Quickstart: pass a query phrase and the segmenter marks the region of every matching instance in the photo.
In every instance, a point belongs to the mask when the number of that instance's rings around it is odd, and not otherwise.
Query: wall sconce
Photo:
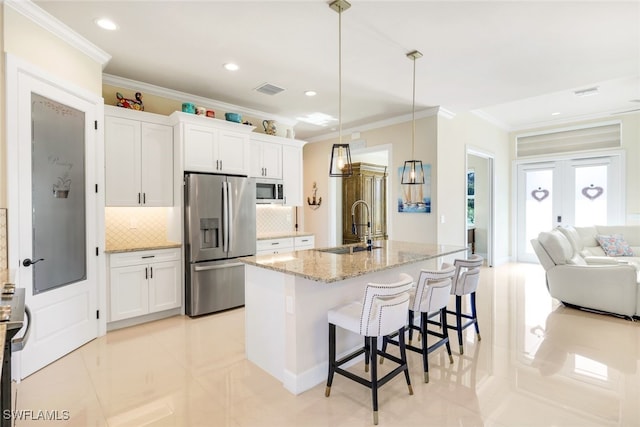
[[[320,207],[322,199],[321,197],[317,199],[316,198],[317,190],[317,186],[315,181],[313,184],[313,194],[312,199],[308,197],[307,198],[308,205],[314,210],[318,209]]]

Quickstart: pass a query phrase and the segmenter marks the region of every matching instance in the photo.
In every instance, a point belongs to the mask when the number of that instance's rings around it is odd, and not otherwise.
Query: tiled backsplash
[[[262,234],[271,233],[289,232],[294,231],[295,221],[295,208],[286,206],[270,205],[264,204],[266,205],[256,205],[256,231],[258,235]]]
[[[116,248],[138,246],[151,246],[167,242],[167,226],[168,208],[156,207],[158,208],[148,207],[141,208],[129,207],[109,207],[105,209],[106,238],[106,248]]]
[[[142,246],[151,246],[167,242],[167,233],[169,212],[170,208],[163,208],[109,207],[105,209],[106,241],[106,249]],[[295,230],[295,208],[275,205],[256,205],[256,230],[258,235],[270,233],[290,232]]]

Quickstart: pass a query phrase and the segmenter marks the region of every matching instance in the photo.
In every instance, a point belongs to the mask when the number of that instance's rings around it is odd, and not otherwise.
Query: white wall
[[[438,194],[439,214],[445,216],[445,222],[438,224],[438,239],[440,243],[460,245],[464,244],[466,237],[466,148],[473,148],[491,155],[494,159],[494,197],[495,251],[493,261],[494,266],[508,261],[511,254],[510,233],[511,152],[507,132],[470,113],[456,115],[453,119],[439,119],[438,124]]]

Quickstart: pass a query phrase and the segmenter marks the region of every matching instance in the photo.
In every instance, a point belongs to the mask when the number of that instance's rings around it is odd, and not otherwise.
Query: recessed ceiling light
[[[561,114],[561,112],[554,112],[550,114],[553,116],[557,116]]]
[[[297,117],[296,119],[303,122],[312,124],[320,126],[326,126],[330,123],[339,120],[324,113],[317,112],[315,113],[311,113],[304,117]]]
[[[236,71],[240,68],[239,67],[237,64],[233,63],[226,63],[223,65],[226,70],[231,71]]]
[[[305,95],[309,97],[312,97],[316,95],[318,93],[312,90],[308,90],[304,92]]]
[[[111,20],[107,18],[98,18],[93,21],[98,25],[98,26],[106,30],[108,30],[113,31],[118,29],[119,28],[117,24]]]

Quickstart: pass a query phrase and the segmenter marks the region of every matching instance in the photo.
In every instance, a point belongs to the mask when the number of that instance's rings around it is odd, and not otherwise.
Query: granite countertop
[[[263,255],[240,258],[239,261],[251,265],[326,283],[336,282],[370,273],[430,259],[440,256],[459,253],[462,258],[467,247],[432,244],[425,244],[389,240],[385,241],[375,241],[373,245],[381,247],[370,251],[357,252],[350,254],[336,254],[316,249],[277,254]],[[346,247],[359,245],[343,245]]]
[[[257,236],[257,240],[266,240],[271,239],[296,237],[309,236],[313,236],[315,233],[300,231],[291,231],[289,232],[283,232],[265,233],[261,233]]]
[[[107,246],[104,253],[117,253],[138,251],[159,249],[178,248],[182,247],[182,243],[168,241],[166,242],[156,242],[151,243],[147,242],[136,244],[137,243],[128,244],[125,246]]]

